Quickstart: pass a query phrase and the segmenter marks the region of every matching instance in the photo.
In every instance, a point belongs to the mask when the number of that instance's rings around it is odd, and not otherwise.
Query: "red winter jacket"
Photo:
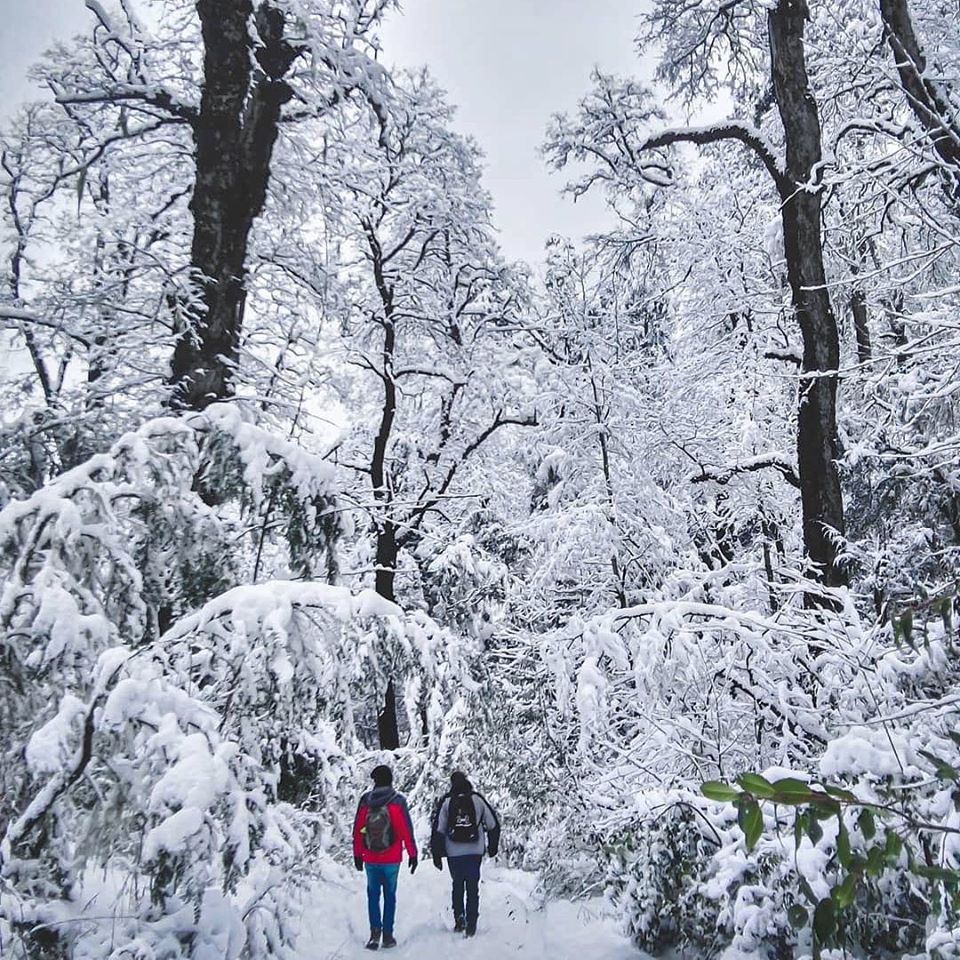
[[[398,864],[402,862],[403,847],[410,858],[418,858],[412,824],[405,798],[391,787],[377,787],[361,798],[355,817],[353,829],[353,847],[354,857],[360,857],[365,863],[378,864]],[[372,851],[365,848],[363,841],[363,831],[370,807],[386,805],[390,817],[393,839],[392,843],[385,851]]]

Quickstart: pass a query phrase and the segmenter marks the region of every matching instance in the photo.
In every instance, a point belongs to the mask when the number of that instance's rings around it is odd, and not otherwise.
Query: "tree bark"
[[[770,174],[780,194],[784,244],[792,304],[803,339],[797,437],[799,485],[802,505],[804,549],[814,568],[814,575],[827,586],[845,585],[848,576],[837,560],[844,529],[843,504],[837,461],[836,403],[839,361],[839,333],[826,288],[821,225],[821,187],[817,181],[822,161],[821,130],[816,103],[810,90],[805,61],[804,26],[809,12],[805,0],[781,0],[768,14],[772,88],[785,133],[786,165],[783,169],[759,132],[737,121],[700,128],[665,131],[642,142],[641,151],[686,141],[703,145],[726,140],[738,140],[753,151]],[[806,601],[811,607],[829,603],[824,597],[809,593]]]
[[[804,0],[782,0],[768,15],[773,90],[785,132],[788,190],[782,197],[783,234],[792,302],[803,340],[798,426],[798,457],[805,549],[821,580],[830,587],[846,583],[846,573],[838,563],[838,541],[844,533],[843,500],[838,470],[836,408],[839,335],[826,286],[821,229],[821,189],[815,181],[822,159],[821,130],[816,104],[807,77],[803,36],[808,10]],[[822,601],[810,596],[807,602],[815,605]]]
[[[861,365],[869,362],[872,357],[872,351],[866,303],[866,297],[864,291],[855,289],[850,300],[850,307],[853,320],[857,346],[858,360]]]
[[[378,737],[381,750],[396,750],[400,747],[397,716],[395,686],[392,678],[387,685],[383,709],[378,715]]]
[[[263,209],[282,106],[292,94],[283,77],[298,54],[283,38],[284,14],[266,2],[254,11],[251,0],[196,0],[204,46],[204,83],[199,113],[194,124],[196,178],[190,206],[195,220],[190,261],[201,298],[179,338],[173,355],[171,405],[180,409],[199,409],[233,394],[246,294],[246,258],[252,225]],[[260,41],[255,50],[248,23],[253,16]]]
[[[897,71],[906,97],[907,104],[921,124],[931,145],[946,168],[943,175],[949,195],[955,201],[960,199],[960,126],[957,121],[957,107],[951,103],[938,83],[927,75],[927,62],[915,32],[907,0],[880,0],[880,8],[888,43],[893,54]]]
[[[374,442],[370,468],[373,497],[380,506],[375,522],[376,537],[375,560],[375,591],[390,601],[395,601],[395,580],[398,549],[396,520],[393,515],[393,494],[387,464],[387,452],[396,415],[397,393],[394,364],[396,345],[396,326],[394,312],[394,289],[385,272],[383,250],[373,224],[368,222],[363,225],[367,238],[375,282],[383,309],[382,369],[378,371],[383,387],[383,398],[380,423]]]
[[[370,465],[372,492],[378,507],[375,523],[375,592],[389,601],[395,601],[395,583],[398,552],[397,526],[393,513],[393,494],[387,462],[387,453],[396,416],[397,396],[394,363],[396,344],[396,327],[394,313],[394,289],[386,274],[382,248],[373,223],[365,222],[363,226],[366,235],[376,285],[383,309],[382,369],[378,371],[383,388],[383,399],[380,422],[374,442]],[[391,677],[388,683],[382,708],[378,714],[378,734],[380,750],[395,750],[400,746],[394,681]]]

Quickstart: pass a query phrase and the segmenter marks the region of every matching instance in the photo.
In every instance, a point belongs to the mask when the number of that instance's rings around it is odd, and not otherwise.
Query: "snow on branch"
[[[301,499],[333,495],[335,468],[321,456],[310,453],[295,443],[246,419],[238,405],[226,403],[211,404],[202,412],[189,417],[188,422],[200,431],[213,427],[229,437],[243,465],[244,478],[255,498],[259,498],[264,479],[276,471],[278,464],[284,465],[289,473],[288,482]]]
[[[792,364],[798,367],[802,366],[803,358],[802,351],[797,347],[791,345],[786,347],[771,347],[766,350],[763,355],[765,359],[777,360]]]
[[[247,635],[254,635],[266,625],[276,630],[285,627],[295,609],[321,608],[340,621],[347,622],[354,618],[403,617],[402,608],[368,589],[355,594],[346,588],[322,583],[297,581],[273,581],[268,583],[236,587],[214,598],[197,611],[178,621],[159,640],[161,647],[209,628],[219,618],[229,618],[234,627],[242,627]]]
[[[57,103],[65,106],[89,104],[112,103],[142,103],[159,109],[184,122],[194,124],[197,119],[197,109],[178,100],[168,91],[156,85],[144,85],[117,83],[106,87],[85,91],[74,91],[64,90],[57,93],[55,99]]]
[[[703,146],[733,140],[750,148],[770,173],[782,199],[792,194],[793,186],[777,155],[777,151],[758,127],[745,120],[730,120],[702,127],[668,128],[652,134],[648,131],[667,119],[655,92],[636,81],[622,79],[595,71],[593,75],[594,89],[580,102],[578,115],[573,120],[564,115],[555,116],[548,132],[545,150],[549,163],[561,170],[573,160],[589,165],[589,172],[565,188],[578,197],[595,185],[602,182],[617,190],[650,184],[657,188],[671,186],[674,182],[671,158],[659,150],[684,142]]]
[[[33,311],[7,305],[0,303],[0,320],[10,320],[49,328],[76,341],[85,347],[91,347],[91,341],[86,337],[66,329],[61,322],[50,320]]]
[[[83,726],[81,742],[69,763],[55,774],[36,795],[22,814],[9,823],[0,845],[0,870],[4,864],[9,865],[18,845],[47,814],[56,802],[82,775],[92,756],[97,712],[130,656],[126,648],[114,648],[102,656],[97,668],[98,677],[88,704],[80,704]]]
[[[688,475],[687,482],[692,483],[714,482],[725,486],[736,476],[769,468],[779,471],[783,477],[791,486],[800,489],[800,479],[791,462],[783,454],[772,453],[755,456],[725,467],[711,468],[702,465],[699,472]]]
[[[789,196],[792,191],[792,186],[786,173],[776,156],[774,148],[758,128],[743,121],[725,122],[699,127],[691,127],[667,129],[648,138],[641,146],[641,150],[651,150],[683,142],[688,142],[703,146],[729,140],[737,141],[749,147],[761,161],[773,178],[782,197]]]

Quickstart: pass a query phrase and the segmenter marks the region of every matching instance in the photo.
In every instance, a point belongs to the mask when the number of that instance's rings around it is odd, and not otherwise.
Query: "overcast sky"
[[[426,63],[459,109],[456,127],[476,138],[487,155],[486,185],[494,197],[503,250],[508,257],[539,261],[544,239],[553,232],[577,237],[609,222],[598,197],[573,203],[558,196],[562,178],[548,174],[537,152],[551,113],[571,109],[587,88],[593,65],[612,72],[634,73],[640,70],[632,45],[639,0],[405,0],[402,14],[393,13],[384,31],[385,62],[412,67]],[[89,17],[82,0],[0,0],[0,114],[8,113],[12,104],[32,94],[24,73],[52,39],[69,36],[84,28]]]

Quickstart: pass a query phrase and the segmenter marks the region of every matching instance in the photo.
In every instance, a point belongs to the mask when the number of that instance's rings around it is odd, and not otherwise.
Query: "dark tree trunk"
[[[394,370],[394,358],[396,347],[393,288],[385,273],[383,252],[373,224],[368,222],[363,224],[367,238],[376,285],[383,307],[382,325],[384,333],[380,376],[383,387],[383,399],[380,424],[374,442],[370,471],[373,496],[378,505],[375,521],[375,592],[387,600],[395,601],[395,582],[398,552],[398,533],[393,511],[393,493],[387,461],[387,454],[396,414],[397,392]],[[399,747],[399,737],[394,684],[392,678],[388,683],[384,704],[378,716],[378,730],[380,749],[393,751]]]
[[[612,477],[611,461],[607,436],[606,417],[598,386],[593,372],[592,361],[588,353],[587,360],[587,368],[590,373],[593,402],[593,408],[601,457],[601,462],[608,508],[608,521],[615,538],[615,545],[611,548],[610,560],[615,594],[619,608],[627,608],[626,586],[624,573],[620,563],[618,544],[619,540],[616,513],[616,502]]]
[[[375,562],[375,592],[386,599],[395,600],[395,581],[398,549],[396,525],[388,518],[381,521],[377,532]]]
[[[194,219],[191,261],[201,299],[176,345],[172,365],[173,407],[197,410],[234,393],[233,376],[238,360],[245,299],[245,264],[252,225],[264,206],[281,110],[292,93],[283,77],[297,56],[296,50],[283,39],[284,14],[266,2],[258,7],[254,20],[260,41],[255,49],[249,25],[254,12],[251,0],[196,0],[204,44],[204,83],[199,113],[194,124],[196,175],[191,207]]]
[[[382,325],[384,334],[381,356],[382,368],[379,373],[383,388],[383,399],[380,424],[375,438],[370,467],[372,491],[379,508],[375,520],[376,545],[375,554],[375,591],[390,601],[395,600],[395,582],[398,548],[398,533],[393,511],[393,493],[387,461],[387,455],[396,414],[397,394],[394,365],[396,346],[396,331],[394,297],[394,288],[385,271],[383,251],[373,223],[364,222],[363,227],[367,238],[375,282],[383,309]]]
[[[382,381],[384,392],[380,426],[375,440],[371,464],[371,479],[374,498],[380,506],[376,520],[375,589],[378,594],[391,601],[395,600],[395,581],[398,551],[397,530],[393,512],[393,497],[387,468],[387,452],[396,412],[397,394],[393,371],[393,357],[395,346],[395,328],[391,317],[392,307],[384,324],[383,369]]]
[[[391,679],[387,686],[383,709],[378,715],[378,729],[379,745],[382,750],[395,750],[399,748],[399,734],[397,718],[395,687]]]
[[[861,290],[855,290],[851,297],[850,306],[853,322],[857,346],[858,360],[860,364],[867,364],[872,359],[872,352],[865,293]]]
[[[821,230],[821,191],[811,180],[816,176],[822,157],[820,122],[806,72],[803,34],[808,11],[804,0],[782,0],[768,15],[773,89],[785,132],[787,187],[781,186],[784,244],[794,308],[804,343],[799,404],[798,431],[798,470],[800,479],[805,550],[825,585],[845,584],[845,571],[837,564],[838,540],[844,531],[842,491],[838,472],[836,410],[839,334],[826,287]],[[816,604],[815,596],[807,601]]]
[[[953,200],[960,200],[960,126],[957,121],[957,107],[950,102],[937,82],[927,75],[927,63],[913,26],[907,0],[880,0],[880,9],[888,42],[894,57],[896,67],[906,98],[907,104],[919,121],[936,153],[945,166],[944,177],[948,192]]]

